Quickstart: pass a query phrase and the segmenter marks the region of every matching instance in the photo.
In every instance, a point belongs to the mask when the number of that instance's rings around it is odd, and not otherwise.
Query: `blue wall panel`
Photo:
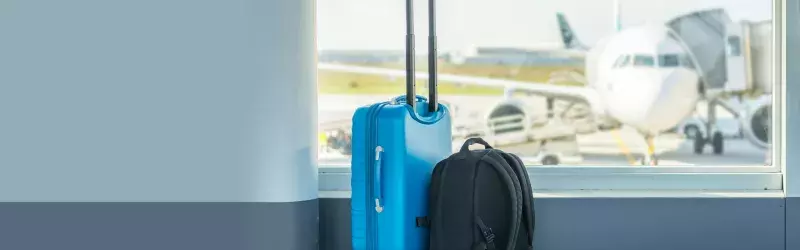
[[[800,197],[791,197],[786,199],[786,250],[800,250]]]
[[[536,237],[536,246],[542,249],[631,249],[666,250],[671,249],[696,250],[721,249],[729,250],[740,249],[778,250],[784,249],[783,208],[783,200],[779,198],[635,198],[555,198],[551,199],[539,199],[536,205],[538,221]]]

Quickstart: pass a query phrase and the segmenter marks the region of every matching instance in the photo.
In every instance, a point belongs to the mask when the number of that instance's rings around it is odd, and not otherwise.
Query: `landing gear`
[[[708,105],[708,120],[705,125],[707,133],[706,134],[698,133],[694,138],[694,154],[703,154],[704,148],[706,144],[711,144],[713,153],[717,155],[720,155],[724,153],[724,137],[722,133],[716,129],[716,100],[711,100]]]
[[[708,138],[703,136],[699,136],[694,139],[694,154],[703,154],[704,148],[706,144],[711,144],[713,153],[717,155],[720,155],[724,153],[724,138],[721,132],[715,131],[711,137],[712,138]]]
[[[656,155],[649,155],[641,159],[641,165],[649,165],[654,166],[658,165],[658,159]]]
[[[713,148],[713,152],[718,155],[722,154],[724,151],[723,144],[724,146],[724,140],[723,136],[721,132],[717,131],[713,135],[711,139],[711,143]]]
[[[694,153],[697,154],[702,154],[706,143],[706,139],[705,138],[702,134],[699,134],[693,138],[694,143],[693,144]]]
[[[645,136],[645,138],[647,145],[648,149],[646,155],[642,158],[641,163],[643,165],[649,165],[654,166],[658,165],[658,159],[655,153],[654,137],[652,136]]]
[[[639,133],[643,135],[647,145],[647,151],[644,155],[639,161],[639,165],[649,165],[654,166],[659,164],[658,159],[655,152],[654,135],[648,134],[650,133],[641,132]],[[631,165],[637,165],[637,162],[634,156],[628,150],[618,133],[618,131],[615,131],[615,136],[617,137],[618,143],[620,148],[627,157],[628,161]]]
[[[701,133],[699,128],[697,125],[691,124],[684,127],[684,131],[683,131],[686,138],[690,139],[694,139],[699,136],[700,136]]]

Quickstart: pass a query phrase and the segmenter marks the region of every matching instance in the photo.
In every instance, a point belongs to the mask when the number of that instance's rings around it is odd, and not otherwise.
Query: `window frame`
[[[762,192],[786,194],[787,172],[799,179],[800,164],[793,164],[799,160],[786,154],[787,138],[800,137],[800,130],[788,131],[786,127],[787,116],[800,118],[800,107],[787,107],[785,99],[792,95],[800,97],[800,89],[786,89],[786,56],[787,23],[786,0],[773,0],[772,37],[773,47],[773,78],[778,82],[773,89],[773,104],[773,115],[773,121],[772,138],[782,138],[772,144],[772,167],[760,166],[661,166],[657,167],[605,166],[601,167],[591,166],[540,166],[536,165],[526,166],[535,192],[583,191],[589,190],[610,191],[645,191],[640,196],[659,193],[657,191],[682,191],[690,193],[696,193],[712,191],[733,192]],[[319,190],[324,192],[337,191],[350,191],[350,163],[328,163],[320,162],[318,166],[319,174]],[[800,185],[793,183],[795,196],[800,195]],[[790,15],[795,16],[799,14],[791,12]]]
[[[775,10],[780,16],[781,21],[777,25],[777,29],[783,38],[773,45],[773,51],[780,51],[779,57],[775,62],[779,71],[778,75],[772,75],[779,77],[784,86],[775,89],[783,94],[778,105],[774,105],[773,112],[778,108],[782,125],[792,122],[797,123],[800,118],[800,105],[787,105],[788,96],[795,96],[794,100],[800,98],[800,91],[797,84],[788,85],[787,82],[795,82],[800,80],[800,73],[796,70],[787,70],[788,68],[797,69],[800,56],[800,48],[785,46],[789,44],[796,44],[800,43],[800,13],[796,10],[800,9],[800,1],[774,0],[775,4],[781,4],[780,9]],[[782,126],[778,135],[775,131],[772,136],[783,135],[777,145],[781,146],[777,149],[781,156],[781,172],[783,176],[783,191],[784,197],[800,197],[800,155],[796,153],[787,154],[790,145],[795,146],[800,136],[800,131],[790,132],[786,126]],[[776,25],[773,23],[774,31]],[[795,10],[790,12],[786,10]]]

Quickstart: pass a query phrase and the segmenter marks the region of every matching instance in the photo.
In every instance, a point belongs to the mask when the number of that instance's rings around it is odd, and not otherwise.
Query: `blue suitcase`
[[[374,104],[357,109],[353,117],[352,136],[351,216],[353,250],[405,250],[428,249],[429,229],[420,223],[418,219],[427,216],[428,204],[428,188],[432,171],[436,163],[452,154],[451,123],[451,116],[446,106],[439,104],[437,100],[435,32],[433,0],[430,0],[430,26],[429,48],[435,48],[429,51],[429,99],[415,95],[414,85],[414,53],[412,0],[407,0],[407,20],[408,30],[406,48],[406,95],[397,97],[389,101]]]

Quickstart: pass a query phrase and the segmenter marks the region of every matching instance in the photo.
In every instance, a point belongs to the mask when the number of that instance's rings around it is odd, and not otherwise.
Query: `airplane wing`
[[[545,83],[526,82],[500,79],[481,77],[464,76],[448,74],[436,74],[439,81],[478,86],[498,87],[503,88],[507,91],[511,90],[525,92],[547,97],[562,99],[573,102],[587,102],[595,113],[602,113],[602,111],[597,92],[592,89],[585,87],[556,85]],[[389,69],[383,68],[324,63],[319,63],[317,69],[354,73],[381,75],[389,77],[405,77],[405,70]],[[419,79],[428,79],[428,72],[415,72],[415,77]]]

